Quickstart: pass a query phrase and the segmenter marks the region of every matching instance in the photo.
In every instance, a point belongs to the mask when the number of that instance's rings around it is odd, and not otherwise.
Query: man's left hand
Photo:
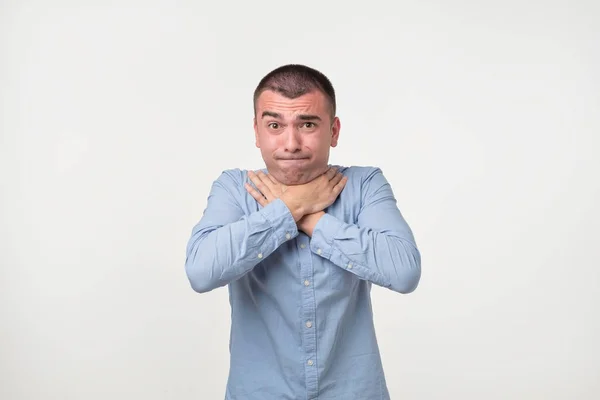
[[[279,182],[269,174],[266,174],[260,170],[257,174],[250,170],[247,175],[254,184],[256,188],[252,187],[250,184],[246,183],[244,185],[246,189],[259,204],[264,207],[265,206],[282,195],[287,190],[287,186]]]

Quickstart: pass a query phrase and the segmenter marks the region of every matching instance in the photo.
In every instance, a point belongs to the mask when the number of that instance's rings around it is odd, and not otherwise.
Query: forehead
[[[258,117],[265,111],[269,111],[276,112],[283,115],[292,115],[300,113],[309,113],[319,115],[326,115],[328,112],[328,105],[326,97],[319,90],[314,90],[299,97],[292,99],[286,97],[279,93],[270,90],[266,90],[258,97],[256,105]]]

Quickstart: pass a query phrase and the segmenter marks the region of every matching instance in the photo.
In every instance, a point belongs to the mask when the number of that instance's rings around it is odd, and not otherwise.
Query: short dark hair
[[[288,98],[293,99],[301,96],[314,90],[320,90],[326,97],[330,103],[332,119],[336,114],[336,107],[335,92],[333,86],[328,78],[321,72],[313,68],[299,64],[289,64],[278,67],[262,78],[255,90],[253,99],[255,115],[257,100],[261,93],[267,90],[271,90],[279,93]]]

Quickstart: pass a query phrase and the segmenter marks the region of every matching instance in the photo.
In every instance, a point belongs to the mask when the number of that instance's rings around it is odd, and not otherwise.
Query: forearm
[[[280,201],[274,201],[262,209],[248,216],[244,216],[238,221],[221,226],[209,225],[202,221],[194,228],[187,247],[185,268],[190,283],[193,289],[198,292],[207,292],[239,278],[251,270],[260,262],[274,251],[285,241],[295,237],[298,233],[295,221],[284,203]]]
[[[320,219],[326,213],[323,211],[319,211],[319,212],[303,216],[297,223],[298,229],[305,233],[307,236],[312,237],[314,229],[316,225]]]
[[[402,229],[395,231],[391,230],[379,231],[343,222],[327,213],[320,218],[314,229],[311,244],[311,250],[330,261],[337,266],[355,274],[360,278],[401,293],[409,293],[415,290],[419,282],[421,274],[421,256],[411,236],[404,234]]]

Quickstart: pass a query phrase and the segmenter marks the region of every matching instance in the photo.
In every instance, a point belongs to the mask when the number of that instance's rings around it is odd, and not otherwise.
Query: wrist
[[[294,219],[296,223],[305,216],[305,209],[302,204],[296,201],[288,195],[286,197],[286,192],[280,196],[280,198],[288,208]]]
[[[319,211],[319,212],[308,214],[303,217],[298,223],[298,229],[305,233],[310,237],[312,237],[313,232],[315,228],[321,217],[325,215],[325,211]]]

